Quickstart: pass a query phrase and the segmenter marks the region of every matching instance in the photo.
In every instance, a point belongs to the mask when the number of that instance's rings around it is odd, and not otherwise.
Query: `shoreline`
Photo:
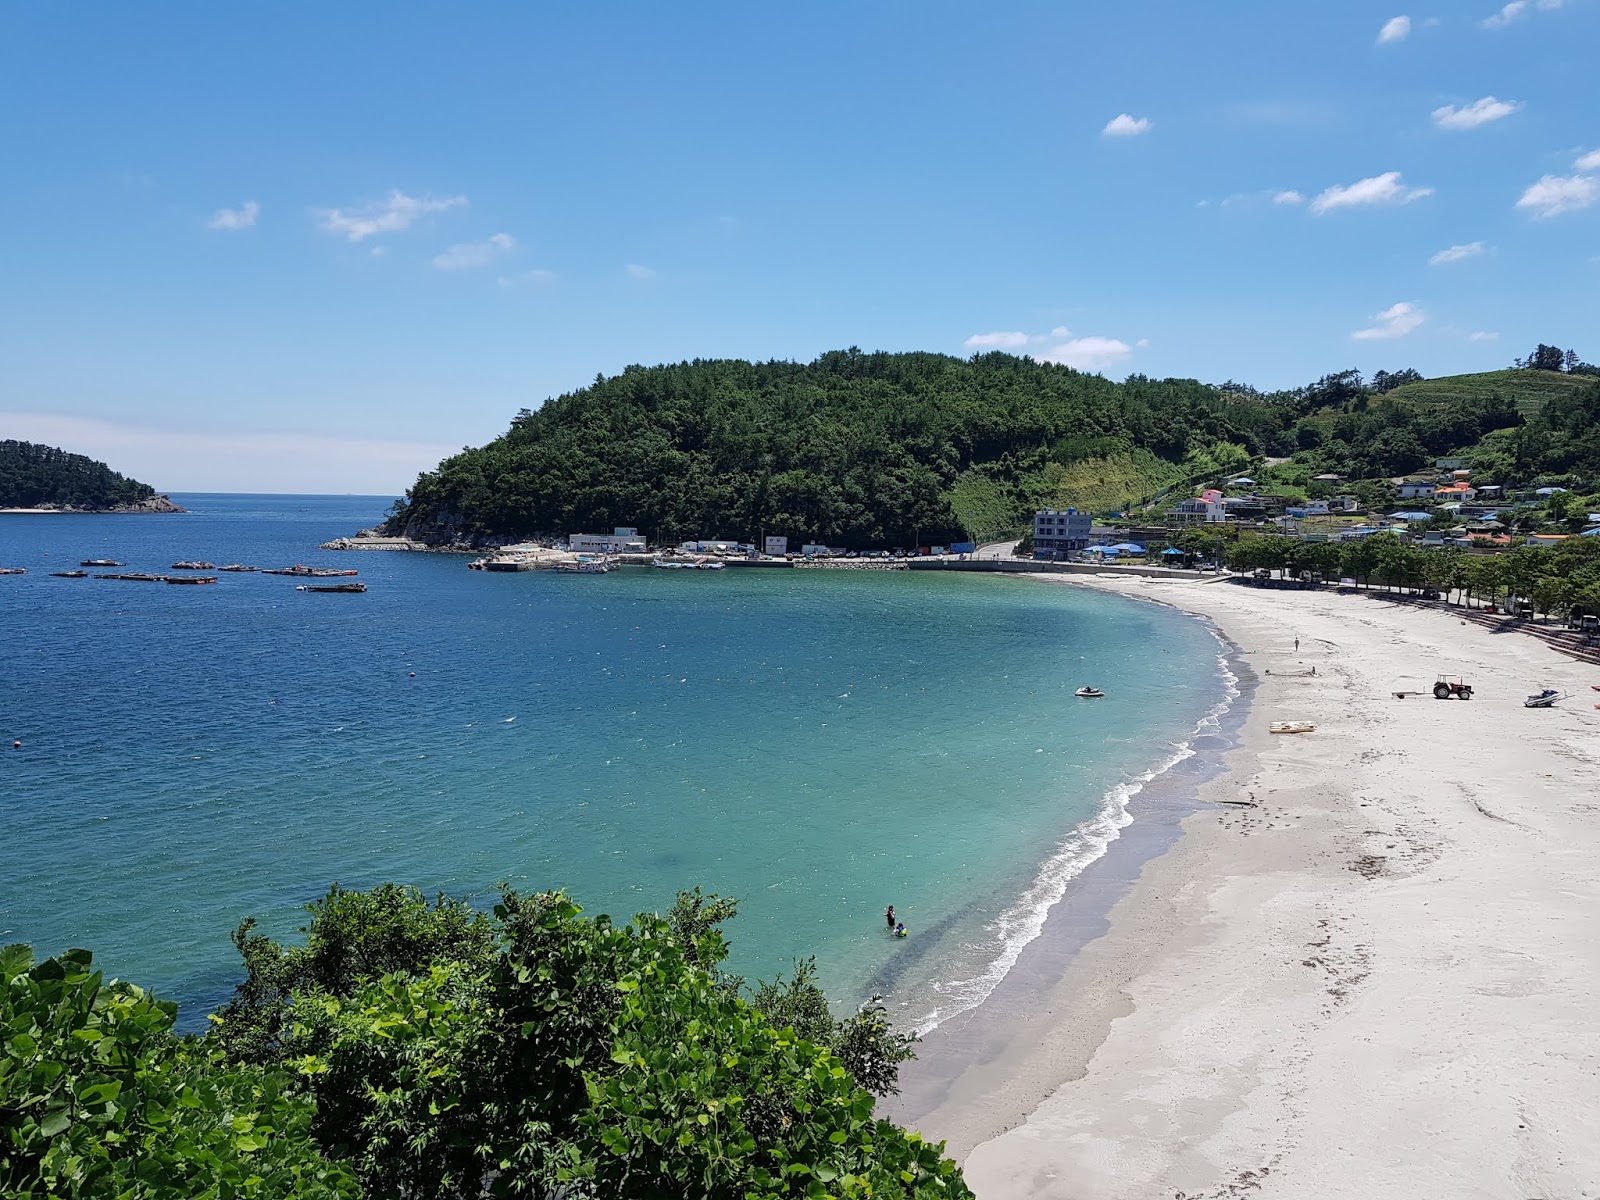
[[[1587,868],[1600,844],[1600,743],[1586,667],[1531,639],[1501,637],[1449,614],[1352,596],[1078,577],[1058,581],[1170,604],[1211,621],[1256,670],[1238,738],[1187,813],[1168,811],[1166,845],[1156,822],[1135,821],[1071,886],[1006,979],[982,1005],[931,1032],[888,1114],[948,1143],[979,1196],[1142,1197],[1172,1195],[1348,1196],[1577,1194],[1600,1181],[1600,1155],[1579,1131],[1600,1121],[1593,1071],[1600,1043],[1587,1016],[1600,959],[1591,936],[1600,901]],[[1472,703],[1392,699],[1395,681],[1430,683],[1434,672],[1467,674],[1480,690]],[[1570,693],[1557,710],[1523,710],[1520,699],[1545,681]],[[1268,722],[1287,718],[1315,720],[1316,733],[1274,738]]]

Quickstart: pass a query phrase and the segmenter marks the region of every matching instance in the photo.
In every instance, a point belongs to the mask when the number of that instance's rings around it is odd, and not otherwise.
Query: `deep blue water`
[[[91,947],[104,968],[183,1001],[188,1024],[225,998],[237,973],[228,933],[247,914],[284,934],[331,881],[359,887],[391,878],[488,901],[496,885],[567,888],[590,910],[621,916],[670,904],[675,889],[698,885],[743,899],[732,933],[735,970],[766,977],[810,953],[841,1003],[886,988],[899,1011],[921,1021],[980,999],[1080,863],[1113,835],[1139,777],[1172,760],[1224,693],[1217,642],[1203,626],[1164,608],[1027,580],[917,573],[623,570],[604,576],[469,573],[461,556],[318,551],[318,543],[376,522],[389,503],[383,498],[179,496],[185,516],[0,516],[0,564],[31,571],[0,580],[0,940]],[[371,589],[363,596],[296,593],[293,578],[224,574],[213,588],[48,577],[86,557],[117,557],[131,570],[165,571],[174,560],[354,566]],[[893,901],[913,932],[904,942],[883,937],[881,911]],[[1076,701],[1070,693],[1089,680],[1113,693],[1105,702]]]

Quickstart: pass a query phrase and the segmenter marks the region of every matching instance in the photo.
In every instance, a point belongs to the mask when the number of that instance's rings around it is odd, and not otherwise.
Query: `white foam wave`
[[[940,999],[935,1009],[920,1020],[916,1032],[924,1034],[951,1018],[976,1008],[991,994],[1016,963],[1025,947],[1041,934],[1049,913],[1065,894],[1070,882],[1104,854],[1123,829],[1133,822],[1129,804],[1146,785],[1197,753],[1193,741],[1201,735],[1220,731],[1222,720],[1240,694],[1239,679],[1229,665],[1226,642],[1215,628],[1208,629],[1220,645],[1216,661],[1224,688],[1223,698],[1197,722],[1187,739],[1171,744],[1173,752],[1157,766],[1108,790],[1095,814],[1078,825],[1062,839],[1023,894],[986,929],[997,949],[986,968],[971,978],[934,984],[933,991]]]

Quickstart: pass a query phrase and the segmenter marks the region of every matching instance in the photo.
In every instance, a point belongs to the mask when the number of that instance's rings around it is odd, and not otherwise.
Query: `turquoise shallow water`
[[[189,1025],[228,995],[237,966],[226,935],[245,914],[282,933],[332,880],[354,887],[394,878],[487,901],[496,883],[570,889],[588,909],[620,916],[669,904],[675,889],[697,885],[742,898],[732,966],[765,977],[810,953],[840,1004],[883,990],[904,1018],[925,1024],[981,1000],[1077,867],[1113,836],[1138,780],[1175,759],[1226,694],[1218,643],[1203,625],[1161,607],[1020,579],[935,574],[772,571],[481,574],[456,556],[320,552],[316,544],[374,522],[387,501],[344,497],[188,496],[189,516],[0,516],[0,565],[31,569],[0,584],[0,940],[91,947],[104,967],[182,1001]],[[50,578],[46,572],[104,555],[153,571],[180,559],[356,566],[371,590],[357,597],[296,593],[292,578],[233,574],[206,588]],[[892,901],[913,932],[904,942],[885,937],[881,910]],[[1076,701],[1071,692],[1084,681],[1107,688],[1107,701]]]

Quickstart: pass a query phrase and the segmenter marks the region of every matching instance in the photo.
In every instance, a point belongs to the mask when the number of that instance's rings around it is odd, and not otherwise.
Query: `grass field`
[[[1514,399],[1519,410],[1526,416],[1538,415],[1548,398],[1593,385],[1594,377],[1574,376],[1553,372],[1513,369],[1439,378],[1404,385],[1386,394],[1385,401],[1400,401],[1422,406],[1446,404],[1474,398],[1487,398],[1497,393]]]

